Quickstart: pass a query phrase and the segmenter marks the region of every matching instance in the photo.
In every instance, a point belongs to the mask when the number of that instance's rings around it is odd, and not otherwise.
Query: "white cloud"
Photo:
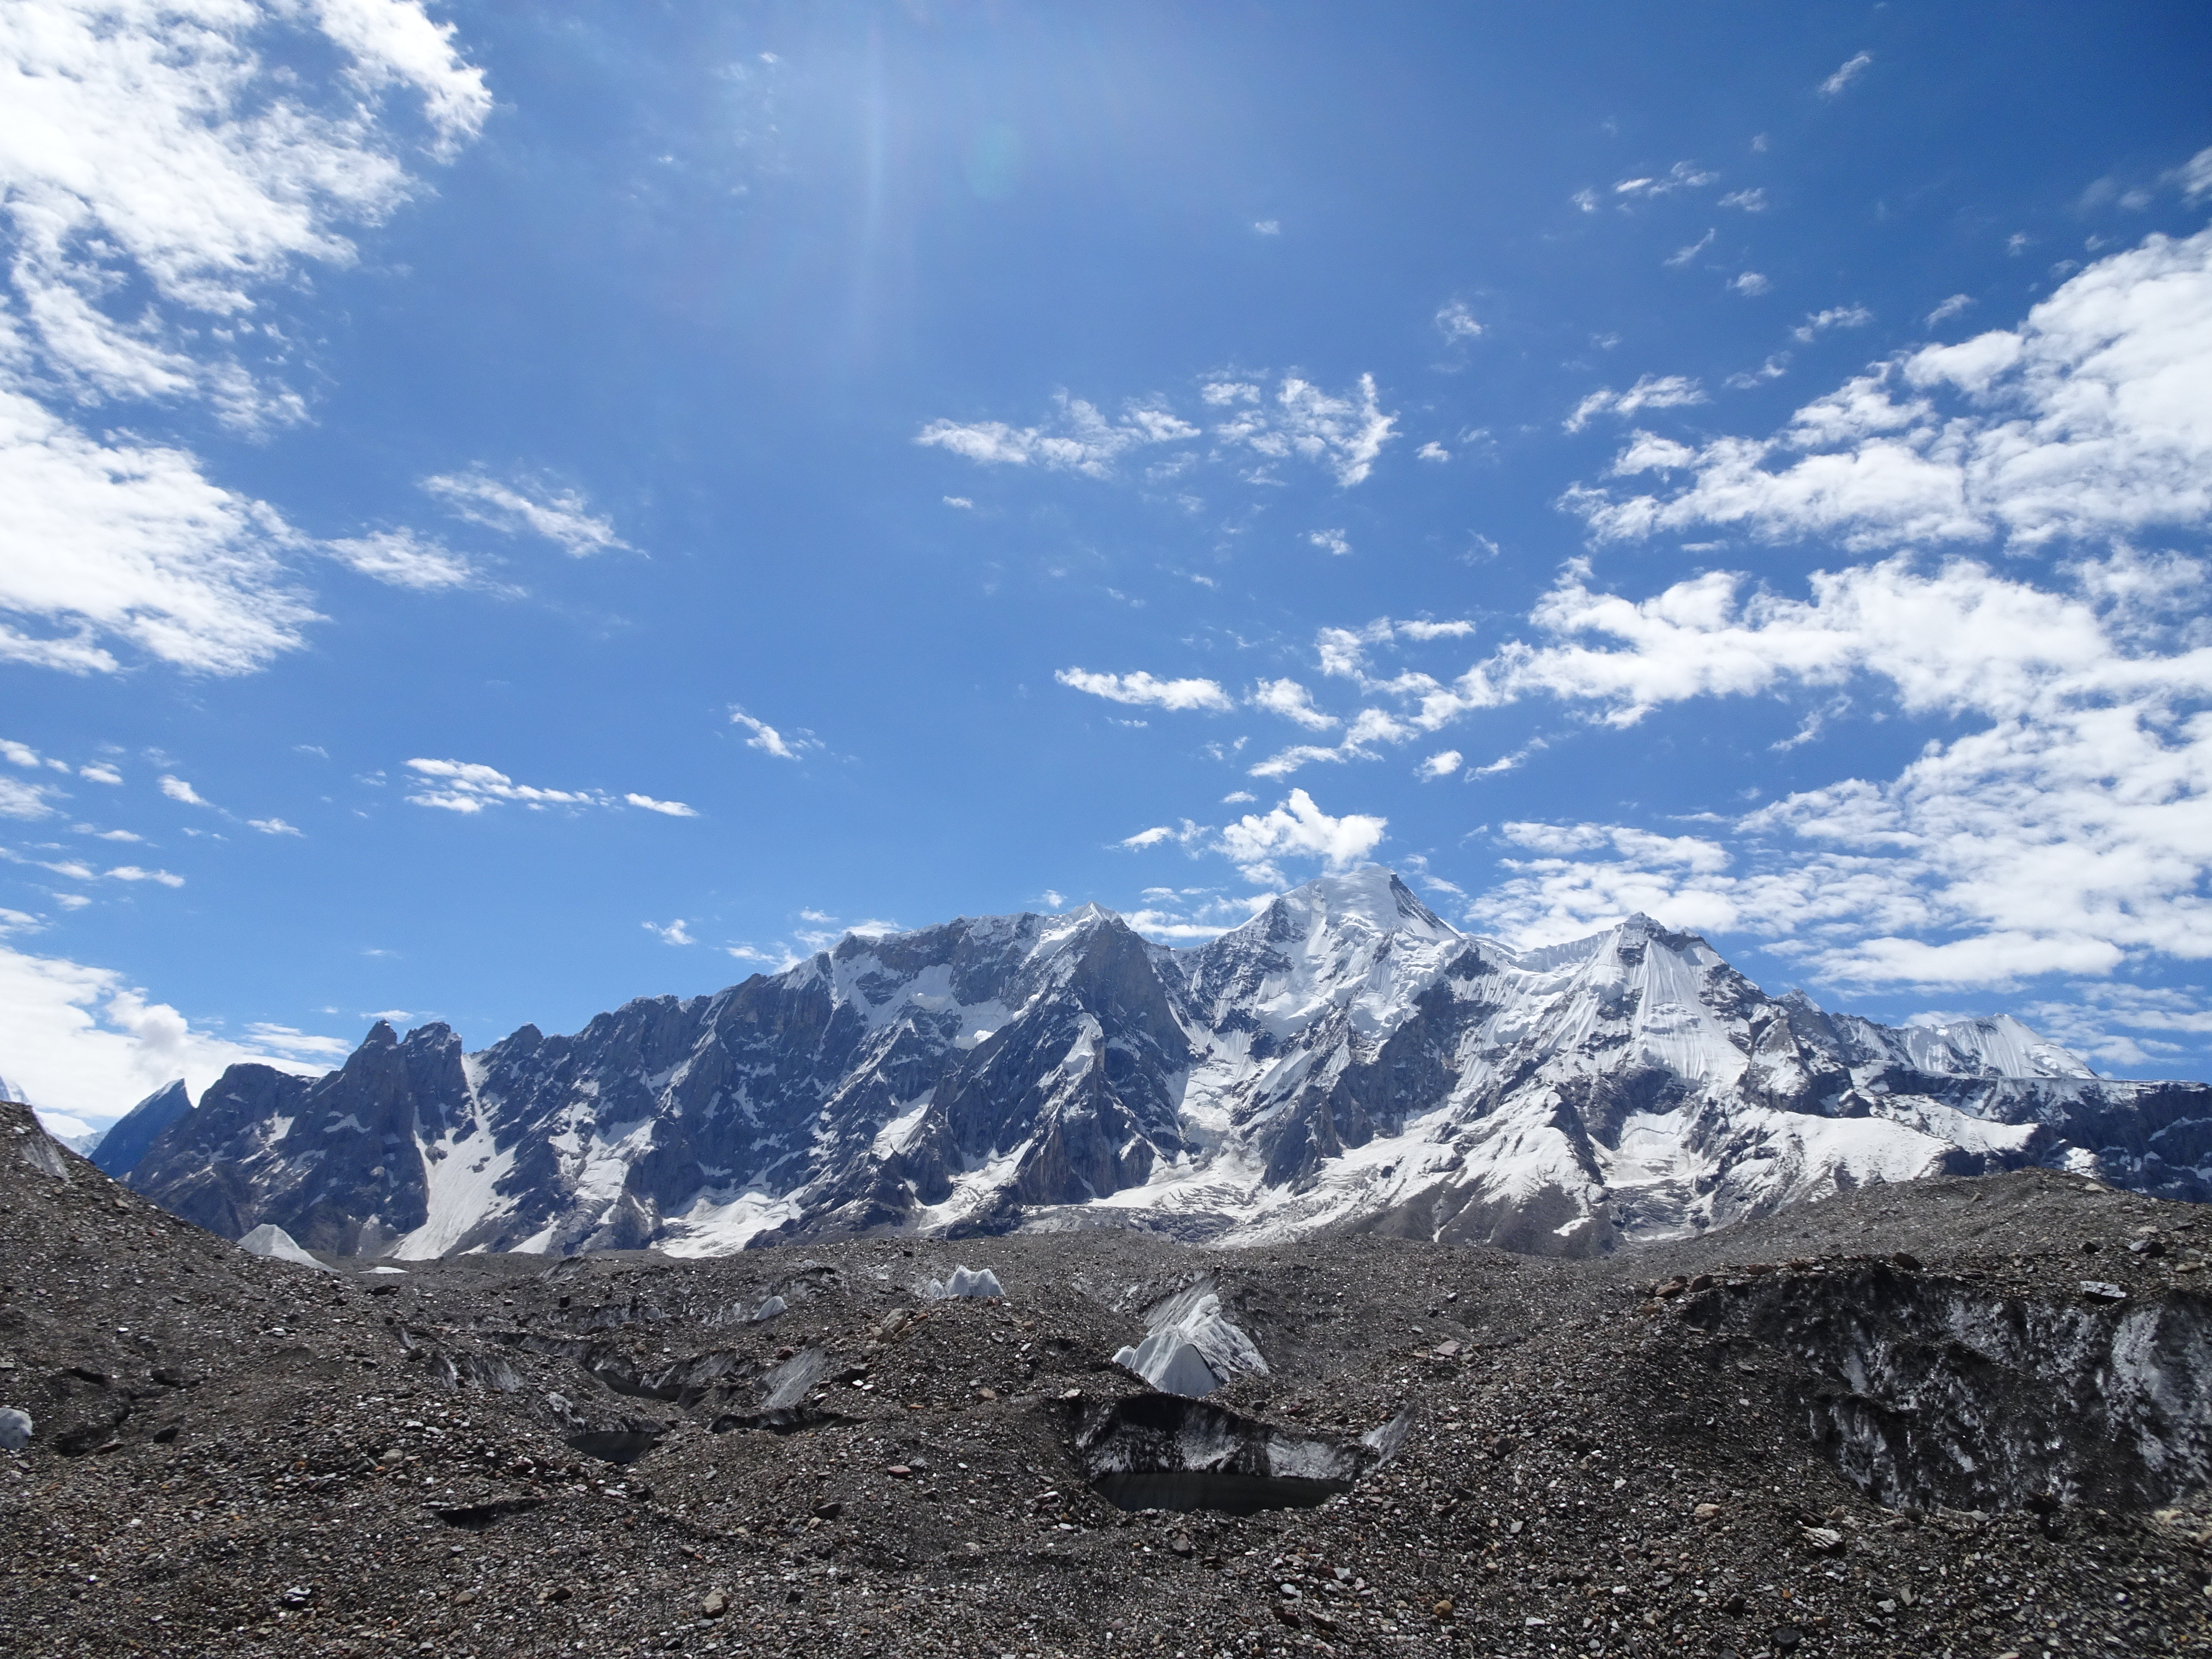
[[[280,817],[247,819],[248,826],[262,833],[275,836],[301,836],[303,832]]]
[[[1271,393],[1259,379],[1218,378],[1200,383],[1200,401],[1218,413],[1210,429],[1183,418],[1161,400],[1128,403],[1118,418],[1110,418],[1089,402],[1058,393],[1054,417],[1036,426],[1018,427],[1000,421],[963,422],[941,418],[924,427],[914,441],[945,449],[981,465],[1042,466],[1103,479],[1113,476],[1119,460],[1135,451],[1211,438],[1213,459],[1249,452],[1267,462],[1296,459],[1321,466],[1346,489],[1364,481],[1395,430],[1395,416],[1382,411],[1373,376],[1362,375],[1352,392],[1334,395],[1297,376],[1284,376]]]
[[[189,782],[173,775],[164,775],[159,781],[160,793],[167,798],[185,804],[210,808],[213,805],[201,796]]]
[[[1439,622],[1418,620],[1399,620],[1394,625],[1394,632],[1419,641],[1428,641],[1441,638],[1463,637],[1474,634],[1474,623],[1462,618]]]
[[[1335,396],[1294,375],[1283,378],[1272,400],[1253,401],[1212,429],[1222,442],[1246,447],[1271,460],[1295,457],[1324,467],[1346,489],[1364,482],[1395,430],[1395,416],[1381,411],[1374,376],[1363,374],[1352,392]]]
[[[323,548],[333,559],[360,574],[391,585],[425,592],[474,585],[481,574],[466,556],[454,552],[440,542],[405,529],[323,543]]]
[[[317,1074],[326,1068],[291,1057],[301,1051],[301,1038],[283,1046],[259,1036],[244,1044],[196,1029],[173,1006],[154,1001],[113,970],[0,948],[0,1054],[7,1054],[7,1078],[40,1108],[103,1121],[118,1115],[145,1096],[181,1075],[196,1095],[232,1063],[256,1061],[304,1074]]]
[[[2002,538],[2028,545],[2057,537],[2124,534],[2155,525],[2202,521],[2212,499],[2212,231],[2179,240],[2157,236],[2087,268],[2032,311],[2022,326],[1896,356],[1798,411],[1785,431],[1769,440],[1720,438],[1697,453],[1691,483],[1670,494],[1619,499],[1579,488],[1565,498],[1601,539],[1637,538],[1707,524],[1741,526],[1771,539],[1830,535],[1855,548]]]
[[[1109,477],[1116,459],[1137,448],[1197,440],[1201,431],[1158,404],[1130,403],[1118,421],[1108,418],[1093,404],[1060,393],[1056,396],[1057,417],[1047,425],[1018,428],[1001,422],[962,423],[942,418],[925,427],[914,441],[945,449],[979,464],[1025,465],[1034,462],[1051,469],[1073,471],[1097,478]]]
[[[1820,334],[1832,329],[1862,327],[1873,319],[1873,313],[1864,307],[1856,304],[1847,307],[1828,308],[1808,315],[1806,321],[1793,331],[1795,337],[1802,343],[1809,343]]]
[[[1957,292],[1942,301],[1928,313],[1924,320],[1927,325],[1932,327],[1966,310],[1976,302],[1972,295]]]
[[[1285,884],[1278,860],[1319,860],[1330,871],[1341,870],[1366,860],[1385,836],[1387,818],[1352,813],[1334,817],[1321,810],[1304,789],[1292,789],[1284,801],[1266,814],[1249,814],[1222,829],[1215,849],[1231,859],[1248,881],[1273,887]]]
[[[1761,273],[1746,270],[1731,280],[1727,286],[1733,291],[1749,296],[1761,295],[1770,291],[1772,285],[1770,280]]]
[[[1429,441],[1422,445],[1416,452],[1416,459],[1434,463],[1448,462],[1451,459],[1449,451],[1443,448],[1441,444],[1434,441]]]
[[[1314,731],[1324,731],[1334,728],[1341,722],[1314,707],[1308,689],[1292,679],[1259,680],[1249,701],[1252,706],[1273,713]]]
[[[1818,89],[1822,97],[1835,98],[1860,76],[1873,62],[1872,53],[1860,51],[1820,82]]]
[[[1436,781],[1453,776],[1463,764],[1463,757],[1458,750],[1446,750],[1429,757],[1421,763],[1416,769],[1416,775],[1423,781]]]
[[[1667,196],[1686,189],[1701,188],[1717,181],[1718,173],[1700,169],[1690,161],[1678,161],[1662,176],[1638,176],[1620,181],[1612,187],[1616,198],[1630,200]]]
[[[1679,268],[1688,264],[1716,240],[1717,232],[1710,228],[1703,237],[1694,243],[1682,246],[1663,262],[1668,268]]]
[[[1665,702],[1875,680],[1905,713],[1970,721],[1966,734],[1932,742],[1894,781],[1849,780],[1789,795],[1729,824],[1731,848],[1686,865],[1676,842],[1646,842],[1608,826],[1512,832],[1520,844],[1561,859],[1599,836],[1617,856],[1526,869],[1493,900],[1490,920],[1555,933],[1616,915],[1632,888],[1638,905],[1686,926],[1754,928],[1796,945],[1827,980],[1991,985],[2045,972],[2106,973],[2132,956],[2212,956],[2212,836],[2204,804],[2212,795],[2212,651],[2192,641],[2206,583],[2195,563],[2121,553],[2076,566],[2070,594],[1962,561],[1923,574],[1908,556],[1814,576],[1808,599],[1783,598],[1727,574],[1698,576],[1640,603],[1593,592],[1572,573],[1535,613],[1560,644],[1507,647],[1453,688],[1463,708],[1489,706],[1539,694],[1596,704],[1613,724],[1630,724]],[[1663,908],[1650,894],[1670,884],[1680,893]]]
[[[1747,212],[1755,213],[1764,211],[1769,204],[1763,187],[1753,187],[1728,193],[1719,198],[1719,205],[1737,208]]]
[[[41,760],[36,750],[13,739],[0,739],[0,757],[20,768],[36,769],[41,765]]]
[[[2212,146],[2197,151],[2179,171],[2185,199],[2193,204],[2212,196]]]
[[[87,780],[111,786],[120,786],[124,781],[122,775],[112,766],[96,763],[79,767],[78,775]]]
[[[0,384],[0,496],[10,503],[0,526],[0,610],[65,630],[28,635],[0,620],[0,659],[78,672],[115,672],[122,665],[98,640],[108,635],[173,665],[217,674],[248,672],[301,642],[302,627],[317,617],[280,559],[299,539],[272,507],[210,483],[192,455],[116,436],[97,441],[25,394]]]
[[[1438,309],[1434,319],[1435,325],[1448,342],[1458,343],[1479,337],[1484,331],[1484,327],[1462,301],[1455,299]]]
[[[656,799],[645,794],[632,793],[623,797],[629,805],[648,811],[675,817],[695,817],[699,816],[696,810],[680,801]]]
[[[149,870],[135,866],[123,866],[112,868],[105,872],[106,878],[132,883],[149,881],[172,888],[181,888],[185,884],[184,878],[165,870]]]
[[[550,806],[586,806],[607,805],[607,797],[597,791],[577,792],[547,789],[517,784],[508,776],[487,765],[441,759],[415,758],[405,763],[418,776],[407,799],[412,803],[471,815],[501,803],[520,803],[534,811]]]
[[[1257,798],[1249,791],[1237,790],[1223,797],[1221,804],[1225,805],[1248,804],[1255,801]]]
[[[776,728],[734,706],[730,710],[730,722],[750,730],[753,735],[745,740],[746,746],[783,759],[798,761],[805,751],[823,748],[823,744],[809,732],[801,730],[788,739]]]
[[[1570,199],[1575,206],[1583,213],[1595,213],[1598,206],[1598,198],[1594,191],[1585,188],[1575,192]]]
[[[1353,550],[1343,528],[1325,528],[1309,532],[1306,538],[1309,544],[1335,556],[1346,556]]]
[[[459,518],[510,535],[533,533],[553,542],[572,556],[580,557],[612,550],[635,550],[615,533],[611,519],[590,513],[585,496],[573,489],[556,488],[538,480],[504,483],[477,470],[461,473],[431,476],[422,481],[422,488],[444,502]]]
[[[1159,679],[1145,671],[1125,674],[1092,672],[1077,667],[1055,672],[1055,681],[1075,690],[1127,705],[1153,706],[1173,711],[1230,712],[1235,702],[1217,682],[1206,678]]]
[[[58,810],[51,804],[49,797],[57,792],[43,783],[27,784],[9,777],[0,776],[0,817],[25,820],[35,820],[50,816]]]
[[[641,925],[647,930],[653,933],[665,944],[680,946],[696,944],[696,940],[687,930],[686,921],[680,918],[664,927],[648,921]]]
[[[1606,386],[1582,398],[1563,425],[1568,432],[1580,432],[1595,416],[1606,412],[1626,416],[1644,409],[1662,409],[1698,404],[1706,402],[1706,395],[1696,380],[1677,375],[1660,376],[1644,375],[1626,392],[1618,392]]]
[[[1256,234],[1265,236],[1277,236],[1280,234],[1281,229],[1279,221],[1273,219],[1255,222],[1252,228]]]
[[[1165,943],[1188,943],[1212,939],[1249,920],[1274,901],[1273,892],[1232,896],[1210,889],[1176,890],[1152,888],[1145,890],[1146,906],[1123,914],[1123,919],[1143,937]]]
[[[950,507],[963,510],[971,510],[975,507],[973,499],[963,496],[946,495],[942,497],[943,504]]]
[[[284,284],[303,261],[343,265],[354,257],[343,228],[377,223],[413,191],[383,88],[402,85],[421,94],[436,149],[472,135],[490,106],[478,73],[454,56],[447,33],[399,0],[328,0],[314,9],[209,0],[170,6],[94,4],[88,0],[22,0],[0,13],[0,206],[10,234],[12,307],[0,313],[0,496],[10,504],[0,537],[0,607],[35,629],[0,622],[0,658],[79,673],[121,668],[103,636],[178,666],[216,674],[250,672],[297,644],[314,613],[284,567],[301,539],[273,507],[216,484],[191,453],[113,430],[95,438],[75,411],[106,402],[203,400],[231,425],[252,430],[304,419],[306,403],[273,378],[283,331],[257,320],[257,290]],[[319,30],[322,43],[283,42],[287,58],[338,49],[345,88],[268,70],[264,30]]]

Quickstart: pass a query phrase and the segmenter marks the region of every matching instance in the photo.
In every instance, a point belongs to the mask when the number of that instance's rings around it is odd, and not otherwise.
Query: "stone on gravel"
[[[10,1452],[21,1451],[30,1441],[34,1432],[33,1419],[19,1408],[0,1408],[0,1449]]]

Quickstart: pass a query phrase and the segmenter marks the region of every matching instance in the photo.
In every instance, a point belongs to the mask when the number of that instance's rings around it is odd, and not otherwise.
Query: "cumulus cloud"
[[[1828,308],[1808,315],[1806,321],[1793,331],[1795,337],[1802,343],[1809,343],[1822,333],[1832,329],[1862,327],[1873,319],[1873,313],[1864,307],[1856,304],[1846,307]]]
[[[1718,438],[1688,458],[1689,482],[1668,492],[1625,497],[1579,487],[1564,499],[1601,540],[1634,538],[1705,525],[1735,525],[1771,540],[1827,535],[1853,548],[2003,538],[2019,546],[2060,538],[2128,534],[2156,525],[2200,522],[2212,503],[2212,231],[2180,240],[2160,236],[2087,267],[2032,311],[2022,326],[1899,355],[1799,410],[1784,432],[1768,439]]]
[[[1353,550],[1343,528],[1323,528],[1309,532],[1306,538],[1309,544],[1333,556],[1348,556]]]
[[[0,1052],[9,1055],[7,1076],[34,1105],[100,1122],[120,1115],[142,1097],[181,1076],[196,1096],[231,1064],[252,1060],[306,1075],[319,1074],[326,1066],[299,1056],[304,1052],[326,1060],[343,1055],[346,1044],[294,1032],[283,1042],[278,1028],[256,1028],[243,1043],[194,1027],[174,1006],[156,1001],[114,970],[0,948]]]
[[[623,797],[629,805],[642,810],[673,817],[695,817],[699,816],[696,810],[680,801],[656,799],[647,795],[630,792]]]
[[[416,776],[406,799],[415,804],[474,816],[495,805],[514,803],[535,811],[554,806],[581,807],[607,805],[609,798],[599,791],[566,791],[522,785],[488,765],[442,759],[415,758],[405,763]]]
[[[680,946],[696,944],[697,940],[688,932],[685,920],[679,918],[665,926],[647,921],[641,924],[646,930],[653,933],[665,944]]]
[[[1770,291],[1772,285],[1770,280],[1761,273],[1746,270],[1732,279],[1727,286],[1733,291],[1749,296],[1758,296]]]
[[[160,793],[169,799],[183,804],[207,807],[212,805],[198,793],[191,784],[178,777],[164,775],[159,781]]]
[[[2212,956],[2212,908],[2203,896],[2212,858],[2202,826],[2212,786],[2212,661],[2177,620],[2198,614],[2206,578],[2192,562],[2121,552],[2075,567],[2071,592],[2055,592],[1964,559],[1924,573],[1907,556],[1813,577],[1808,598],[1783,597],[1726,574],[1695,577],[1639,602],[1591,591],[1579,573],[1563,581],[1535,614],[1556,643],[1509,646],[1451,688],[1465,708],[1494,706],[1537,694],[1594,705],[1610,723],[1631,725],[1666,702],[1873,680],[1906,713],[1967,720],[1975,729],[1930,744],[1894,780],[1846,780],[1795,793],[1735,819],[1691,862],[1686,843],[1603,825],[1512,832],[1518,843],[1562,862],[1529,866],[1491,899],[1485,920],[1554,937],[1620,913],[1621,894],[1685,926],[1754,928],[1797,946],[1826,979],[1846,982],[1996,984],[2044,972],[2105,973],[2134,955]],[[1680,890],[1670,908],[1647,902],[1656,884]]]
[[[1232,411],[1212,428],[1216,437],[1228,446],[1246,447],[1267,460],[1297,458],[1323,467],[1346,489],[1364,482],[1395,430],[1395,416],[1382,410],[1374,376],[1363,374],[1350,393],[1331,394],[1297,377],[1285,377],[1271,398],[1224,399]]]
[[[1416,775],[1422,781],[1435,781],[1451,777],[1456,774],[1463,763],[1463,757],[1458,750],[1447,750],[1428,757],[1416,768]]]
[[[1387,818],[1353,813],[1333,817],[1318,807],[1304,789],[1293,788],[1282,803],[1265,814],[1249,814],[1220,830],[1217,849],[1233,862],[1248,882],[1279,887],[1287,882],[1280,866],[1282,860],[1319,860],[1327,871],[1340,871],[1366,860],[1385,836]]]
[[[0,777],[0,817],[33,821],[51,815],[57,811],[49,799],[52,790],[44,784],[26,784],[12,778]]]
[[[1176,412],[1164,398],[1128,403],[1118,416],[1109,416],[1090,402],[1060,393],[1052,418],[1034,426],[1016,426],[1002,421],[959,422],[942,418],[927,424],[914,440],[982,465],[1043,467],[1103,479],[1113,477],[1124,457],[1164,446],[1186,446],[1171,471],[1204,458],[1268,464],[1296,459],[1322,467],[1346,489],[1364,481],[1395,429],[1395,416],[1382,410],[1373,376],[1363,374],[1350,392],[1334,394],[1298,376],[1285,375],[1270,388],[1263,377],[1219,377],[1202,381],[1198,389],[1202,425]]]
[[[1484,326],[1462,301],[1455,300],[1440,307],[1434,319],[1435,325],[1448,342],[1457,343],[1479,337],[1484,331]]]
[[[749,730],[753,735],[745,739],[745,745],[779,758],[798,761],[807,750],[822,748],[823,744],[809,732],[802,730],[787,738],[774,726],[735,706],[728,713],[732,723]]]
[[[1609,413],[1627,416],[1645,409],[1665,409],[1704,404],[1707,397],[1697,380],[1677,375],[1642,377],[1625,392],[1607,387],[1601,388],[1581,399],[1563,424],[1567,432],[1581,432],[1597,414]]]
[[[1948,297],[1930,311],[1924,319],[1926,325],[1932,327],[1966,310],[1975,303],[1972,296],[1958,292]]]
[[[215,483],[189,451],[111,431],[96,438],[77,411],[103,404],[202,402],[233,427],[261,430],[305,418],[305,401],[275,378],[283,331],[258,320],[261,293],[287,283],[303,264],[344,264],[355,256],[346,230],[379,222],[416,187],[404,163],[406,109],[420,104],[428,149],[443,154],[475,132],[490,107],[480,72],[460,60],[445,28],[403,0],[328,0],[313,8],[236,3],[123,8],[78,0],[24,0],[0,15],[0,208],[9,243],[10,307],[0,314],[0,496],[9,502],[0,540],[0,658],[79,673],[118,671],[113,644],[199,672],[245,673],[295,646],[315,615],[286,564],[303,542],[274,507]],[[305,31],[337,64],[339,83],[269,70],[266,30]]]
[[[1310,730],[1323,731],[1335,728],[1340,721],[1314,707],[1309,690],[1291,678],[1259,680],[1249,701],[1251,706],[1274,713]]]
[[[422,481],[422,487],[461,519],[508,535],[535,534],[556,544],[572,556],[581,557],[608,550],[635,550],[615,533],[611,519],[591,513],[586,499],[575,489],[552,486],[540,480],[501,481],[477,469],[465,472],[432,476]]]
[[[1018,428],[997,421],[963,423],[941,418],[927,425],[915,438],[917,444],[941,448],[984,465],[1028,465],[1033,464],[1099,478],[1109,477],[1118,459],[1135,449],[1198,439],[1201,430],[1158,404],[1131,403],[1117,419],[1106,416],[1093,404],[1060,393],[1055,398],[1056,417],[1038,426]]]
[[[1073,667],[1055,672],[1055,681],[1075,690],[1127,705],[1157,707],[1171,711],[1230,712],[1235,702],[1218,683],[1206,678],[1160,679],[1144,671],[1126,674],[1096,672]]]
[[[1719,204],[1753,213],[1764,212],[1769,204],[1763,187],[1753,187],[1728,193],[1719,198]]]
[[[252,818],[246,820],[248,826],[263,834],[279,836],[301,836],[303,832],[279,817],[264,818]]]

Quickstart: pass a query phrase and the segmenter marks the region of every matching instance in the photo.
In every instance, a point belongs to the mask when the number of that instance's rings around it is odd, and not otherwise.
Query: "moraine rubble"
[[[329,1273],[250,1254],[160,1211],[53,1145],[19,1107],[0,1107],[0,1403],[35,1420],[25,1449],[0,1455],[0,1649],[40,1655],[760,1654],[1266,1656],[1322,1654],[2093,1656],[2197,1652],[2208,1644],[2204,1224],[2198,1212],[2044,1170],[1865,1189],[1686,1242],[1591,1261],[1543,1260],[1368,1236],[1207,1251],[1129,1231],[836,1242],[686,1262],[635,1252],[563,1260],[490,1255]],[[1188,1400],[1115,1364],[1162,1310],[1206,1300],[1266,1362]],[[1290,1507],[1170,1508],[1223,1498],[1197,1479],[1115,1487],[1129,1473],[1216,1475],[1316,1482]],[[959,1268],[993,1274],[1000,1296],[937,1297]]]

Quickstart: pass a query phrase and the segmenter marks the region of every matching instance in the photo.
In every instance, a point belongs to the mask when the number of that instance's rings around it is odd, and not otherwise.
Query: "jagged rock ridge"
[[[650,1245],[690,1255],[873,1229],[943,1234],[1109,1224],[1240,1243],[1357,1230],[1575,1255],[1714,1226],[1862,1183],[2049,1164],[2174,1199],[2212,1194],[2212,1091],[2199,1084],[2112,1082],[2008,1017],[1899,1030],[1759,990],[1705,942],[1640,916],[1579,942],[1522,951],[1449,927],[1386,870],[1315,881],[1216,941],[1182,951],[1151,945],[1110,911],[959,920],[916,933],[847,939],[802,964],[702,997],[637,1000],[565,1037],[527,1027],[474,1054],[442,1024],[399,1035],[380,1022],[342,1069],[315,1080],[235,1066],[156,1137],[128,1179],[173,1211],[233,1238],[271,1222],[311,1249],[416,1258],[477,1249],[562,1253]]]

